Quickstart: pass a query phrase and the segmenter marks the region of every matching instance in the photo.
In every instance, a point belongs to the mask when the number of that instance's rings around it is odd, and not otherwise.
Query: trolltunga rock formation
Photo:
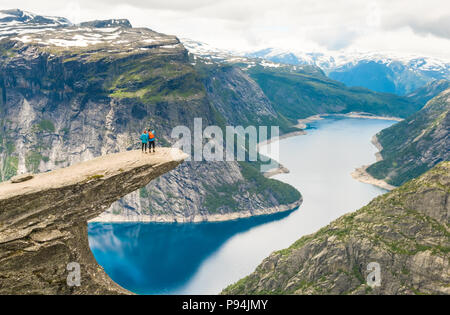
[[[87,230],[87,221],[99,215],[115,201],[147,184],[152,180],[173,169],[187,157],[184,153],[176,149],[160,148],[156,154],[144,154],[139,151],[130,151],[102,156],[92,160],[50,172],[35,175],[32,179],[19,183],[5,182],[0,184],[0,294],[123,294],[130,293],[113,282],[96,262],[89,248]],[[66,266],[72,262],[80,263],[81,281],[80,286],[67,286],[68,271]]]

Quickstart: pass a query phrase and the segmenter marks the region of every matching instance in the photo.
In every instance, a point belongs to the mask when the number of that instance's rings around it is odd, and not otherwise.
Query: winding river
[[[226,286],[251,273],[260,262],[272,252],[287,247],[300,237],[314,232],[344,214],[360,208],[376,196],[385,192],[380,188],[354,180],[350,174],[356,167],[374,162],[376,149],[370,142],[371,137],[379,131],[395,123],[394,121],[356,118],[329,117],[308,124],[307,134],[280,140],[280,162],[290,170],[290,174],[283,174],[273,177],[294,186],[303,194],[304,202],[299,209],[277,214],[225,222],[181,224],[165,223],[89,223],[89,242],[95,257],[114,281],[131,291],[140,294],[217,294]]]

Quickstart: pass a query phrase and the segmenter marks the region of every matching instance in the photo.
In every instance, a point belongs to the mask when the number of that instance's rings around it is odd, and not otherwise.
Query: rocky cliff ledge
[[[173,169],[185,159],[186,155],[179,150],[160,148],[156,154],[144,154],[139,151],[130,151],[102,156],[92,160],[54,171],[35,175],[32,179],[19,183],[6,182],[0,184],[0,294],[124,294],[129,293],[112,281],[94,259],[89,247],[87,233],[87,221],[99,215],[115,201],[147,184],[152,180]],[[81,271],[81,286],[69,286],[66,281],[69,274],[66,266],[72,262],[80,263]]]

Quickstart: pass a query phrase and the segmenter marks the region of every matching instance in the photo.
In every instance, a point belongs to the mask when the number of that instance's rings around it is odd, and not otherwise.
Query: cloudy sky
[[[219,48],[238,50],[251,50],[272,47],[285,49],[309,51],[334,51],[342,49],[364,51],[390,51],[404,53],[427,55],[450,59],[450,1],[446,0],[295,0],[70,0],[66,1],[52,0],[1,0],[0,9],[17,8],[45,15],[65,16],[75,23],[92,19],[127,18],[135,26],[143,26],[165,33],[202,41]]]

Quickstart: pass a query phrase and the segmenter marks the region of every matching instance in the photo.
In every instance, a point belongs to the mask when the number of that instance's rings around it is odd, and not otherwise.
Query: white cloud
[[[116,18],[128,18],[134,26],[149,27],[157,31],[207,42],[216,47],[243,50],[270,47],[309,50],[332,50],[345,48],[359,50],[392,50],[403,52],[441,56],[450,56],[450,2],[446,0],[395,0],[373,0],[369,1],[353,0],[258,0],[102,0],[71,0],[67,2],[47,0],[2,0],[1,7],[7,9],[16,7],[41,14],[66,16],[75,22],[95,19]]]

